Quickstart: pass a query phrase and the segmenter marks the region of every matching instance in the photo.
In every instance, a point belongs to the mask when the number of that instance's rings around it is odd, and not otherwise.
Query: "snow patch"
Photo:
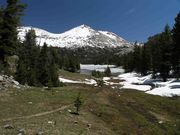
[[[59,81],[64,83],[68,83],[81,84],[95,85],[98,83],[94,80],[92,79],[85,79],[85,81],[75,81],[67,79],[60,77],[59,76]]]
[[[169,79],[165,82],[162,82],[162,79],[152,79],[151,80],[152,76],[151,74],[146,76],[141,76],[140,74],[134,73],[126,73],[118,76],[120,80],[122,80],[124,81],[120,83],[123,85],[121,88],[126,89],[135,89],[140,91],[144,91],[148,94],[163,96],[169,97],[176,96],[180,96],[180,81],[177,80],[173,78]],[[152,89],[152,87],[150,85],[155,85],[153,86],[157,88]],[[148,83],[149,85],[147,85]]]
[[[154,95],[165,96],[167,97],[180,96],[180,82],[172,83],[174,82],[170,83],[165,83],[163,84],[167,84],[161,87],[157,88],[156,88],[150,91],[147,91],[146,93]]]

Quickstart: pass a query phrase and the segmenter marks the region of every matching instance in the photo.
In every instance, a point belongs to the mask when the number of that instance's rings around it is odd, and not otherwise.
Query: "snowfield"
[[[108,66],[110,69],[112,74],[116,74],[119,73],[117,74],[124,73],[124,69],[121,68],[123,67],[117,67],[114,65],[101,65],[87,64],[80,64],[80,69],[82,70],[86,70],[92,72],[94,70],[102,72],[104,72]]]
[[[170,97],[175,96],[180,96],[180,82],[176,83],[170,83],[164,86],[157,88],[154,89],[150,91],[147,91],[146,93],[155,95],[164,96]]]
[[[92,71],[94,70],[103,72],[107,67],[110,67],[112,73],[120,73],[118,72],[122,73],[116,77],[103,77],[104,84],[108,86],[112,86],[110,87],[114,89],[116,88],[121,89],[129,89],[142,91],[148,94],[163,96],[170,97],[176,96],[180,96],[180,80],[177,80],[173,78],[168,79],[166,82],[163,82],[162,79],[152,79],[152,74],[150,74],[146,76],[141,76],[141,75],[134,72],[130,73],[123,73],[124,71],[121,67],[117,67],[114,65],[105,65],[81,64],[80,67],[83,70],[87,70]],[[97,86],[97,82],[95,80],[91,79],[86,79],[83,81],[77,81],[69,80],[61,77],[58,79],[62,82],[67,83],[75,83],[92,85]],[[113,81],[116,80],[115,82]]]
[[[146,76],[142,77],[136,73],[126,73],[118,76],[120,80],[125,80],[120,84],[124,85],[121,87],[124,89],[134,89],[142,91],[147,91],[151,89],[151,86],[147,85],[143,85],[143,82],[146,81],[146,80],[151,78],[151,75]]]
[[[146,76],[141,77],[139,74],[135,73],[124,73],[126,74],[119,75],[118,78],[125,81],[121,83],[123,84],[122,88],[127,89],[134,89],[142,91],[144,91],[148,94],[163,96],[169,97],[176,96],[180,96],[180,81],[179,81],[175,79],[170,79],[166,82],[162,82],[162,80],[160,79],[152,79],[152,75],[151,74]],[[158,88],[151,89],[153,88],[150,86],[151,85],[153,85]],[[150,85],[144,85],[145,84],[150,84]]]

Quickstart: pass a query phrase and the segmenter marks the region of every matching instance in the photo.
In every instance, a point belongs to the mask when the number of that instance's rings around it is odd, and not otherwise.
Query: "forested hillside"
[[[180,13],[176,16],[175,21],[175,23],[172,29],[167,25],[165,27],[163,31],[153,36],[149,37],[148,41],[143,45],[142,46],[136,45],[134,47],[134,51],[124,55],[122,58],[123,62],[123,65],[127,72],[134,71],[135,71],[144,75],[151,73],[153,74],[154,78],[160,74],[160,78],[161,76],[165,82],[169,77],[173,77],[178,78],[180,77]]]

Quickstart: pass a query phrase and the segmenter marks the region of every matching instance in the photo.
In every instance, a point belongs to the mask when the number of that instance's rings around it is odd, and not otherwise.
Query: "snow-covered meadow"
[[[110,67],[112,73],[117,74],[119,74],[117,76],[107,77],[103,77],[104,85],[110,86],[111,88],[115,89],[129,89],[142,91],[148,94],[163,96],[170,97],[176,96],[180,96],[180,80],[179,80],[172,78],[167,80],[167,82],[163,82],[162,79],[152,79],[152,75],[150,74],[145,76],[141,76],[141,75],[134,72],[130,73],[124,73],[124,71],[121,67],[117,67],[114,65],[92,65],[94,64],[85,65],[81,64],[81,70],[88,70],[86,71],[91,72],[94,70],[102,72],[108,67]],[[66,79],[62,77],[60,77],[59,80],[64,83],[72,83],[85,84],[97,86],[97,84],[96,80],[92,79],[78,80],[77,81]]]

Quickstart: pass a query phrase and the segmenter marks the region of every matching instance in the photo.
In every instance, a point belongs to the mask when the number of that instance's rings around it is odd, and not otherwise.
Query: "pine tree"
[[[177,78],[180,78],[180,53],[179,55],[180,51],[180,12],[179,12],[175,19],[175,23],[173,28],[172,33],[174,43],[173,44],[172,59],[171,61],[173,65],[174,73]]]
[[[139,73],[141,73],[141,46],[139,46],[135,44],[133,56],[134,59],[133,60],[134,65],[133,63],[134,67],[134,70]]]
[[[20,18],[22,15],[23,9],[24,11],[25,5],[23,4],[21,4],[19,0],[7,0],[7,4],[6,8],[3,11],[3,21],[2,25],[1,40],[3,48],[1,48],[1,51],[3,62],[5,58],[5,56],[10,56],[15,54],[16,52],[16,48],[18,45],[17,32],[17,28],[20,24]]]
[[[156,72],[157,73],[159,72],[161,59],[162,57],[161,58],[162,51],[161,53],[160,41],[159,43],[160,39],[160,34],[157,34],[155,35],[151,37],[150,36],[146,44],[146,45],[149,50],[149,53],[150,57],[149,55],[150,66],[151,72],[152,70],[153,78],[157,77],[156,76]]]
[[[4,9],[0,8],[0,62],[1,62],[4,60],[2,59],[4,54],[3,49],[2,36],[2,31],[3,17],[3,10]]]
[[[111,71],[109,67],[109,65],[105,70],[104,72],[105,76],[110,77],[111,75]]]
[[[142,46],[141,57],[141,72],[140,70],[141,75],[146,75],[150,67],[149,66],[150,61],[148,49],[146,45],[144,45]]]
[[[58,71],[57,67],[53,59],[52,58],[51,64],[49,66],[49,73],[48,78],[49,76],[48,81],[48,87],[54,87],[52,86],[56,87],[59,86],[59,81],[58,74],[57,70]]]
[[[20,46],[18,55],[19,57],[19,62],[18,71],[16,75],[17,80],[21,83],[23,81],[20,76],[22,76],[23,72],[24,72],[24,80],[26,80],[26,83],[31,86],[35,86],[37,83],[37,74],[36,70],[37,62],[37,58],[39,54],[39,49],[37,45],[36,47],[36,38],[35,31],[33,30],[31,30],[26,33],[25,39],[22,45]],[[24,71],[24,68],[25,68],[26,71]]]
[[[28,80],[28,84],[32,86],[36,85],[37,82],[36,71],[37,58],[39,54],[38,48],[39,49],[36,44],[36,35],[34,30],[29,30],[26,35],[25,38],[25,42],[24,40],[23,44],[25,47],[26,57],[27,70]]]
[[[82,102],[80,98],[80,93],[79,93],[75,101],[74,100],[74,105],[76,108],[76,113],[74,113],[79,115],[80,106],[82,105]]]
[[[172,39],[170,27],[167,24],[164,29],[164,32],[161,33],[160,43],[161,49],[161,55],[160,68],[159,70],[160,74],[164,81],[166,81],[169,76],[169,74],[171,67],[171,62],[170,64],[171,57],[171,53]]]
[[[70,57],[69,60],[69,66],[67,67],[68,69],[68,71],[72,72],[76,72],[76,62],[74,58],[72,57]]]
[[[27,84],[28,80],[27,71],[27,66],[25,62],[24,61],[23,59],[22,61],[22,57],[18,64],[17,71],[15,78],[19,83],[25,85],[23,84]]]
[[[40,54],[38,58],[37,67],[36,66],[37,70],[37,75],[38,81],[39,81],[41,85],[48,86],[49,78],[49,68],[48,70],[49,65],[48,56],[47,44],[45,42],[41,50]]]

